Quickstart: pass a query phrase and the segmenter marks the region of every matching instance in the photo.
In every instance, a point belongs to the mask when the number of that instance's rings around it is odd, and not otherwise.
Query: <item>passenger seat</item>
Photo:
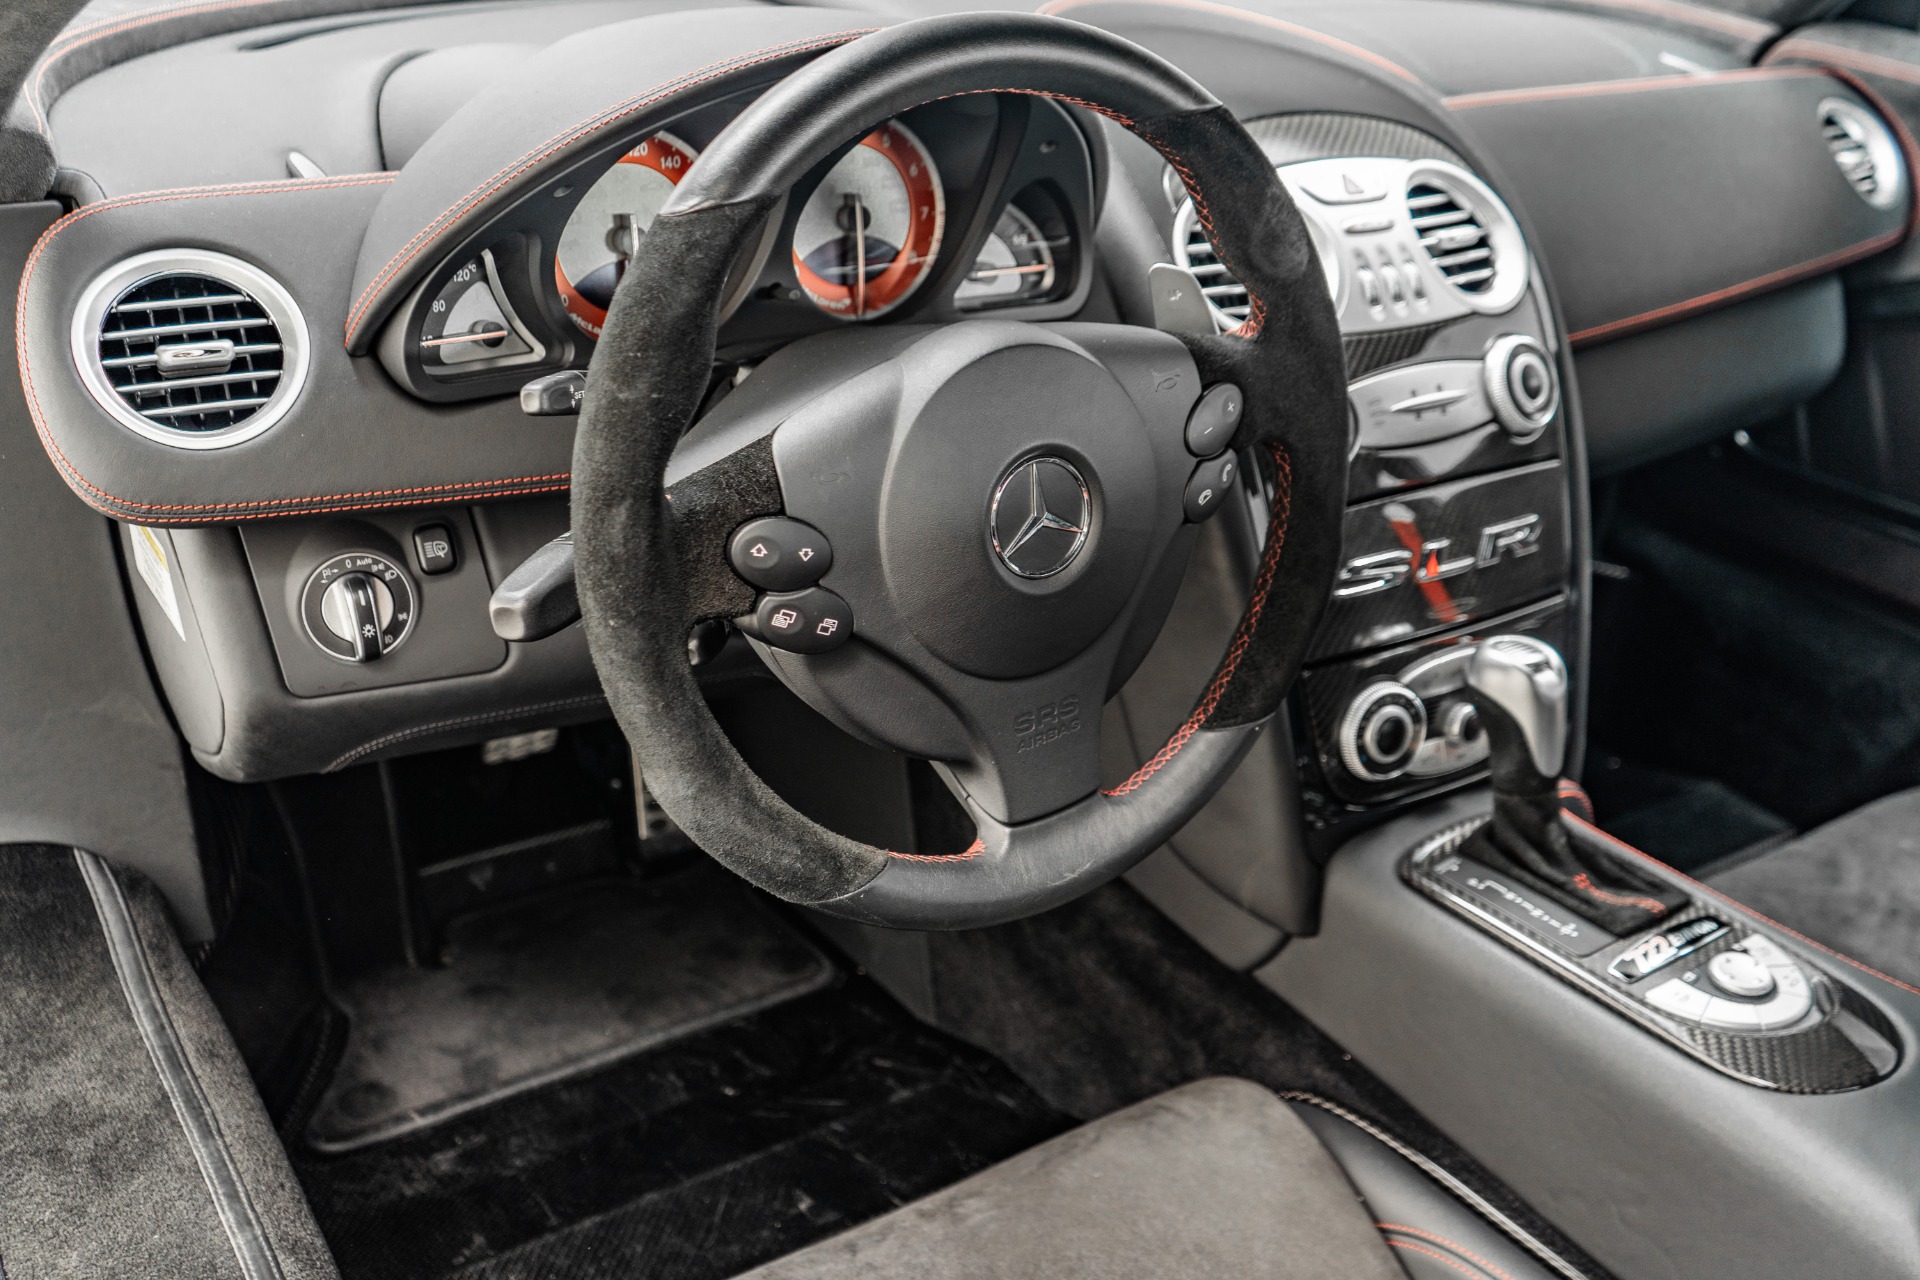
[[[1713,888],[1817,943],[1863,963],[1904,984],[1920,986],[1920,788],[1883,798],[1738,865],[1706,877]]]

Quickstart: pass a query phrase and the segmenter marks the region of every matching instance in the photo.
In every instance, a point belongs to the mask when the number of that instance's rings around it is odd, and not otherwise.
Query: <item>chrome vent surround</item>
[[[1405,207],[1416,239],[1443,281],[1470,309],[1494,315],[1508,310],[1524,292],[1529,276],[1526,245],[1513,214],[1485,183],[1458,166],[1437,160],[1411,164],[1406,178]]]
[[[1430,180],[1410,184],[1407,194],[1408,211],[1420,244],[1447,282],[1455,288],[1478,296],[1490,290],[1496,276],[1494,253],[1483,224],[1452,193]]]
[[[1843,176],[1862,199],[1875,208],[1889,208],[1899,201],[1905,190],[1905,171],[1900,148],[1885,124],[1870,113],[1846,99],[1828,98],[1819,103],[1818,116],[1824,142]]]
[[[308,345],[304,321],[294,301],[278,282],[236,258],[201,250],[170,250],[139,255],[109,270],[88,287],[75,314],[72,341],[74,359],[91,394],[121,424],[150,440],[185,449],[220,449],[258,436],[282,417],[300,390],[307,369]]]

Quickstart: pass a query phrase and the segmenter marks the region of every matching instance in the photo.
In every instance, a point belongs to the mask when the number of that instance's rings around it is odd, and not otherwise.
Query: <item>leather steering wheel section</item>
[[[1111,880],[1173,834],[1222,784],[1282,703],[1325,605],[1337,564],[1348,428],[1339,332],[1306,228],[1263,154],[1225,107],[1173,66],[1114,35],[1056,18],[996,13],[899,24],[824,55],[768,90],[710,146],[657,219],[613,300],[577,428],[573,500],[580,595],[592,652],[610,701],[662,806],[710,854],[775,895],[866,922],[909,928],[971,928],[1045,910]],[[1231,335],[1182,338],[1121,326],[972,321],[945,327],[863,326],[805,341],[773,356],[689,433],[707,393],[725,280],[791,186],[837,146],[926,101],[979,92],[1047,95],[1109,118],[1149,141],[1182,176],[1214,244],[1252,294],[1251,318]],[[935,760],[974,816],[980,836],[969,850],[934,856],[883,851],[825,830],[787,805],[744,764],[708,711],[686,660],[686,629],[698,619],[747,613],[754,596],[726,567],[725,539],[742,520],[782,510],[820,528],[835,549],[826,585],[850,603],[858,639],[827,655],[767,654],[788,685],[859,737]],[[1269,528],[1245,616],[1193,713],[1153,759],[1114,789],[1098,790],[1098,711],[1159,630],[1192,542],[1180,499],[1193,463],[1180,442],[1185,415],[1206,384],[1237,382],[1247,405],[1234,446],[1260,466],[1273,491]],[[1018,576],[995,557],[989,505],[1000,483],[1034,456],[1063,460],[1084,479],[1092,516],[1085,543],[1068,568],[1041,580]]]

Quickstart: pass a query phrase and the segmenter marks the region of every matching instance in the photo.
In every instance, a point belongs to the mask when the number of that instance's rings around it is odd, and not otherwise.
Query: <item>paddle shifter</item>
[[[1462,852],[1522,880],[1612,932],[1626,934],[1649,925],[1686,901],[1681,894],[1591,841],[1570,839],[1562,816],[1559,783],[1566,752],[1570,682],[1563,659],[1550,645],[1529,636],[1495,636],[1481,643],[1467,669],[1467,689],[1488,737],[1494,806],[1492,821],[1475,834]]]

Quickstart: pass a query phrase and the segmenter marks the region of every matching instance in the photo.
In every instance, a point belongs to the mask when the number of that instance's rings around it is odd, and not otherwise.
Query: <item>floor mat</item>
[[[1593,801],[1598,825],[1618,838],[1689,874],[1752,850],[1760,850],[1790,838],[1796,830],[1786,820],[1720,782],[1634,764],[1602,751],[1595,751],[1583,782]]]
[[[447,929],[442,967],[385,969],[356,981],[340,996],[352,1021],[345,1055],[306,1127],[306,1142],[317,1150],[339,1152],[391,1138],[510,1096],[821,988],[834,974],[827,958],[764,908],[740,882],[706,863],[660,881],[591,883],[536,901],[457,920]]]
[[[884,1213],[1063,1132],[1072,1123],[983,1053],[918,1023],[864,978],[836,986],[393,1141],[341,1156],[295,1151],[295,1166],[346,1280],[559,1280],[720,1280]]]

